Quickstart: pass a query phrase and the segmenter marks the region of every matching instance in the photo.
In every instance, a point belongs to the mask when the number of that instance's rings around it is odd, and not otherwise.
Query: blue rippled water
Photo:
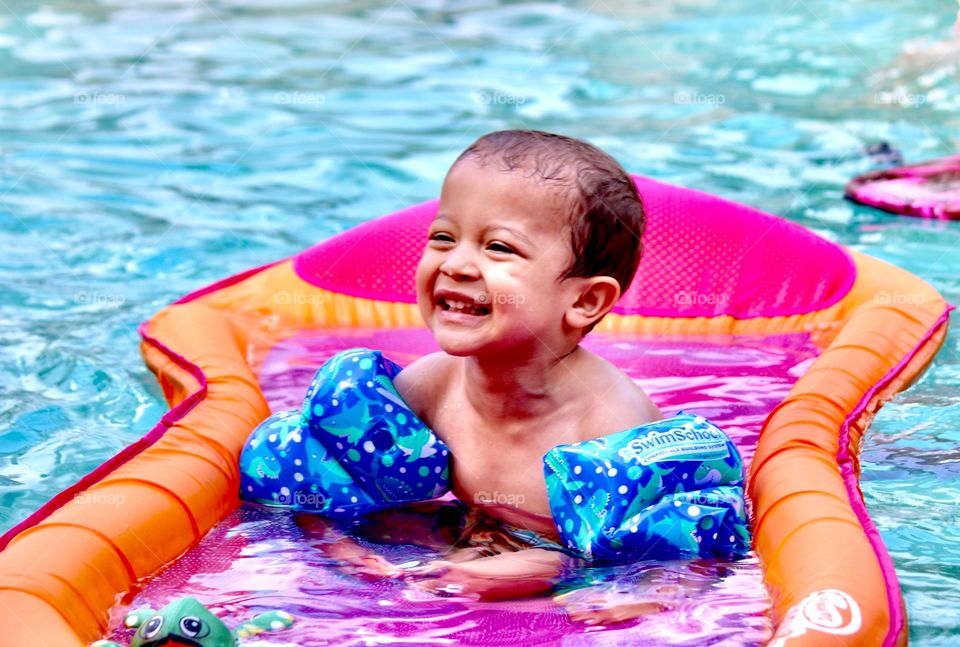
[[[897,218],[842,201],[844,181],[875,164],[862,149],[885,139],[910,162],[958,152],[958,47],[949,41],[956,5],[948,0],[754,3],[743,0],[685,0],[666,6],[623,0],[520,2],[484,0],[233,1],[185,0],[34,2],[6,0],[0,6],[0,529],[8,527],[153,426],[165,410],[159,390],[138,356],[136,325],[169,301],[218,278],[288,255],[353,224],[437,194],[444,171],[460,150],[483,132],[506,127],[536,127],[586,138],[615,154],[630,171],[710,191],[790,218],[833,240],[901,265],[925,278],[954,302],[960,301],[960,224]],[[944,349],[923,379],[878,414],[863,451],[863,492],[896,563],[907,601],[915,645],[954,645],[960,635],[960,449],[960,351],[955,323]]]

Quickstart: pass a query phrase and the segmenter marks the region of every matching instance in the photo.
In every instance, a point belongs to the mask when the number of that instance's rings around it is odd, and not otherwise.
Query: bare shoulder
[[[453,365],[452,357],[442,352],[437,352],[417,359],[398,374],[394,380],[394,384],[400,394],[415,413],[425,422],[429,425],[432,417],[431,411],[436,403],[440,398],[444,386],[450,383],[450,377]]]
[[[618,432],[633,427],[662,419],[663,415],[645,391],[621,370],[605,359],[591,354],[588,386],[592,396],[587,408],[592,412],[589,418],[592,422],[584,432],[592,438]]]

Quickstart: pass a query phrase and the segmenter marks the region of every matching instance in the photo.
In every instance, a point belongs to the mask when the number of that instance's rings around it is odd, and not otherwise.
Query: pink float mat
[[[868,173],[855,178],[846,186],[845,195],[851,200],[896,214],[935,219],[960,219],[960,155],[926,162]]]
[[[399,581],[352,575],[330,553],[339,536],[322,518],[244,506],[225,519],[194,549],[143,586],[134,598],[114,610],[113,626],[119,626],[123,610],[149,606],[157,608],[178,597],[192,594],[223,616],[229,627],[273,607],[289,611],[299,618],[292,629],[262,636],[257,644],[309,647],[329,645],[632,645],[641,640],[647,645],[764,644],[772,634],[771,610],[756,558],[737,561],[643,562],[609,567],[571,567],[554,591],[572,591],[561,605],[551,595],[490,603],[454,595],[442,597],[410,587]],[[642,386],[667,415],[683,409],[707,416],[731,434],[749,463],[763,421],[818,354],[806,335],[739,337],[637,337],[592,333],[584,345],[613,362]],[[376,347],[403,366],[436,348],[427,330],[348,330],[304,331],[279,343],[267,356],[259,380],[273,411],[298,407],[317,366],[344,347]],[[397,531],[423,528],[428,535],[453,502],[447,500],[435,509],[399,510],[382,514],[349,531],[357,540],[396,564],[442,557],[435,543],[398,541]],[[650,607],[639,617],[606,626],[588,625],[569,613],[643,602]],[[126,643],[130,632],[119,628],[113,638]]]
[[[856,275],[853,262],[842,248],[789,221],[709,194],[634,176],[647,216],[647,229],[643,240],[644,252],[634,280],[612,311],[618,314],[673,317],[733,316],[739,319],[803,314],[829,307],[848,294]],[[437,213],[438,201],[430,201],[357,226],[295,256],[292,264],[303,280],[327,290],[358,297],[414,304],[415,269],[427,239],[427,229]]]

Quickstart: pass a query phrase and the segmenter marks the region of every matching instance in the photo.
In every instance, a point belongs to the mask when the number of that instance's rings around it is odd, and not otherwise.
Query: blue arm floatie
[[[742,556],[750,549],[744,500],[742,462],[735,446],[722,431],[700,416],[681,413],[674,417],[644,425],[623,432],[584,442],[557,446],[544,456],[544,470],[552,514],[565,546],[593,560],[660,559],[717,555],[728,557]]]
[[[313,512],[339,518],[351,518],[380,509],[441,496],[449,489],[449,449],[406,405],[391,381],[401,368],[372,349],[352,349],[334,356],[318,370],[306,395],[302,410],[276,413],[265,420],[251,434],[240,457],[241,498],[263,504]]]

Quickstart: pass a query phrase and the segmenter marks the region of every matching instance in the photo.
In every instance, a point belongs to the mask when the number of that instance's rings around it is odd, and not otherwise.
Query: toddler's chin
[[[435,333],[434,338],[439,348],[444,352],[453,356],[464,357],[474,355],[479,350],[476,345],[464,340],[449,339],[444,335],[436,335]]]
[[[511,352],[513,347],[489,340],[479,341],[459,339],[444,339],[442,335],[435,335],[434,339],[441,350],[449,355],[459,357],[473,357],[483,360],[491,360],[502,361],[513,356]]]

